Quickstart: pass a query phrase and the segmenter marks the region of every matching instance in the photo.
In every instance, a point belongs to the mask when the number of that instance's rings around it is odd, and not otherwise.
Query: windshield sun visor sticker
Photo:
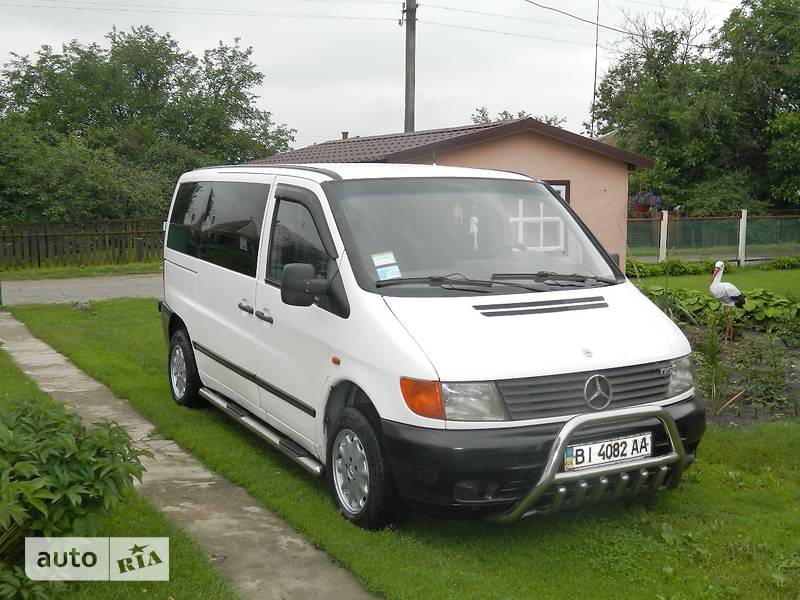
[[[387,251],[370,255],[375,267],[381,267],[397,263],[394,255],[392,251]]]
[[[382,267],[376,269],[378,276],[381,281],[392,279],[400,278],[402,275],[398,265],[394,264],[393,265]]]

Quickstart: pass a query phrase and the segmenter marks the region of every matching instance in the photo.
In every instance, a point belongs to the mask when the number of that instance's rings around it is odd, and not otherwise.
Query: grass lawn
[[[161,598],[166,600],[170,595],[176,599],[191,598],[229,599],[237,597],[231,586],[211,565],[200,547],[144,498],[132,491],[112,514],[103,519],[98,536],[121,537],[141,536],[146,537],[170,537],[170,582],[73,582],[60,585],[54,589],[56,597],[65,600],[115,599],[124,600],[135,598]],[[22,399],[47,397],[15,364],[7,354],[0,349],[0,407],[8,407]]]
[[[764,270],[757,267],[744,267],[725,273],[723,279],[732,283],[744,292],[757,288],[762,288],[777,294],[784,294],[789,293],[800,296],[800,269],[786,270]],[[631,279],[636,284],[666,286],[672,288],[688,288],[702,290],[708,290],[711,280],[711,273],[699,275],[665,276],[644,277],[637,281],[635,277]]]
[[[148,262],[117,264],[80,266],[67,266],[34,268],[0,271],[0,281],[54,279],[95,276],[125,275],[159,273],[163,271],[163,264],[161,260],[154,262]]]
[[[756,598],[797,597],[800,587],[800,464],[800,421],[773,423],[740,430],[710,429],[701,445],[698,459],[678,490],[658,495],[650,501],[603,506],[548,518],[531,519],[505,527],[474,521],[441,519],[413,513],[400,529],[366,533],[339,518],[323,485],[213,408],[189,410],[173,405],[167,388],[165,347],[154,299],[104,301],[83,312],[64,306],[19,306],[12,312],[27,323],[34,333],[61,351],[92,376],[104,382],[157,426],[162,434],[174,440],[213,469],[246,488],[266,506],[280,514],[343,565],[352,570],[368,589],[392,598],[551,598],[556,597],[631,598]]]

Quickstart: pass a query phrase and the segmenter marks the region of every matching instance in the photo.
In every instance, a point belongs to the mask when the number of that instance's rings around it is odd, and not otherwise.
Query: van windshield
[[[545,185],[534,181],[472,178],[399,178],[326,182],[325,187],[352,266],[361,288],[393,295],[439,295],[524,292],[575,287],[591,287],[616,283],[616,274],[569,213]]]

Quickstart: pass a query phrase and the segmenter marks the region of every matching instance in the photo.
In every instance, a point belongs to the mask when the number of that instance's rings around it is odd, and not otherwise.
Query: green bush
[[[29,400],[19,403],[9,410],[0,410],[0,557],[11,556],[24,536],[92,535],[97,529],[100,517],[111,511],[121,499],[125,488],[142,476],[141,456],[151,456],[149,451],[135,448],[129,435],[120,425],[105,421],[86,428],[78,415],[69,413],[62,407],[45,400]]]
[[[690,263],[677,259],[670,259],[657,263],[645,263],[629,257],[626,260],[626,275],[630,278],[637,278],[655,276],[674,276],[704,274],[711,274],[716,261],[712,259],[707,259],[700,263]],[[786,256],[784,257],[777,257],[761,265],[761,269],[765,270],[776,269],[786,270],[800,268],[800,256]],[[736,263],[725,261],[725,272],[735,271],[738,267]]]
[[[740,327],[760,331],[771,331],[794,323],[800,312],[800,299],[781,296],[761,289],[744,292],[746,300],[744,307],[731,309],[734,321]],[[667,314],[678,323],[705,323],[712,319],[717,319],[722,311],[722,305],[706,291],[687,289],[669,289],[659,286],[647,286],[642,291]]]
[[[648,264],[629,257],[626,260],[625,272],[627,277],[647,277],[655,274],[653,271],[657,264]]]
[[[716,261],[711,259],[706,260],[701,263],[690,263],[677,259],[670,259],[657,263],[647,264],[632,258],[626,258],[626,276],[631,277],[670,276],[705,274],[711,274]],[[725,270],[729,272],[736,269],[736,264],[725,261]]]
[[[784,257],[777,257],[769,261],[760,268],[767,270],[768,269],[791,270],[790,269],[800,268],[800,256],[794,256],[792,257],[786,256]]]
[[[49,582],[37,581],[33,581],[27,578],[22,568],[18,566],[13,567],[0,561],[0,598],[11,600],[50,600],[53,596],[53,591],[52,586]]]
[[[691,264],[678,259],[669,259],[658,263],[660,275],[676,276],[694,274],[701,272],[702,265]]]

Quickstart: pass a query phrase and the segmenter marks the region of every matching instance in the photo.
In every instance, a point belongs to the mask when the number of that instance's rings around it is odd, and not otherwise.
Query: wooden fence
[[[147,220],[143,221],[107,221],[74,225],[42,223],[0,224],[0,270],[57,266],[123,263],[156,260],[162,255],[163,243],[162,221]]]

